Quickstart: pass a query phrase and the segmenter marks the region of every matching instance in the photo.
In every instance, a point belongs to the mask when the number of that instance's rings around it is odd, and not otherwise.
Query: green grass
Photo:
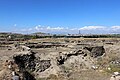
[[[118,72],[120,72],[120,66],[119,65],[111,64],[108,66],[112,69],[110,70],[106,70],[108,69],[104,70],[109,73]]]

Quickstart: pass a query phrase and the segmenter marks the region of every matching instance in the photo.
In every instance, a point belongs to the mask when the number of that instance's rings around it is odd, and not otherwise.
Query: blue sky
[[[78,33],[78,30],[81,30],[81,33],[119,33],[120,29],[120,0],[0,0],[0,31],[3,32],[12,32],[27,33],[38,32],[57,33]]]

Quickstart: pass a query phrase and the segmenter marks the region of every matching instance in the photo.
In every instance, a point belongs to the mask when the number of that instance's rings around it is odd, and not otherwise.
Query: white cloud
[[[45,29],[52,30],[63,30],[65,28],[61,27],[51,27],[49,26]]]
[[[18,31],[26,32],[31,31],[34,29],[30,28],[28,29],[22,29]]]
[[[35,25],[35,28],[32,29],[35,30],[39,31],[44,29],[43,26],[39,25],[37,25],[36,27]]]
[[[112,26],[111,29],[116,30],[120,29],[120,26]]]
[[[105,29],[107,27],[101,26],[86,26],[79,29],[82,30],[92,30],[101,29]]]
[[[116,33],[120,34],[120,26],[112,26],[110,29],[111,33]]]
[[[16,31],[23,33],[32,33],[37,32],[52,33],[66,34],[70,33],[71,34],[78,34],[79,33],[79,29],[82,34],[105,34],[116,33],[120,33],[120,26],[113,26],[109,27],[105,26],[86,26],[79,28],[77,28],[73,27],[75,28],[63,27],[56,27],[44,26],[38,25],[34,27],[32,27],[27,29],[27,28],[15,31],[18,32]]]
[[[29,28],[28,31],[32,31],[32,28]]]
[[[34,28],[37,30],[39,30],[39,27],[37,26]]]
[[[68,29],[73,31],[76,30],[80,30],[77,28],[71,28],[73,29]]]

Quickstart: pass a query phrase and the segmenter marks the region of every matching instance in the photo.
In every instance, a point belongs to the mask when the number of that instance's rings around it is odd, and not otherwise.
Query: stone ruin
[[[83,58],[87,56],[88,55],[94,58],[96,58],[102,56],[105,52],[105,50],[103,46],[93,46],[95,47],[88,46],[90,47],[85,47],[82,49],[75,50],[75,51],[64,54],[60,54],[58,58],[57,56],[57,61],[59,65],[64,64],[64,62],[72,56],[77,56],[82,55],[83,57]],[[86,51],[87,49],[87,53]]]
[[[59,54],[53,57],[57,58],[52,60],[51,58],[47,59],[41,59],[41,56],[36,53],[31,50],[30,49],[30,48],[25,46],[21,46],[22,50],[22,51],[14,53],[12,57],[13,59],[14,64],[17,65],[18,70],[15,72],[19,73],[20,78],[23,79],[32,80],[30,79],[35,80],[36,75],[37,73],[39,76],[39,73],[43,73],[41,74],[47,73],[51,74],[52,72],[52,68],[54,72],[54,70],[58,70],[55,72],[59,71],[59,66],[63,65],[67,65],[69,60],[72,61],[74,61],[74,59],[78,58],[79,61],[79,59],[82,55],[82,59],[83,58],[87,56],[90,56],[94,58],[96,58],[103,55],[105,52],[104,47],[102,46],[91,46],[93,47],[89,46],[82,48],[84,49],[79,49],[69,52],[67,52],[63,54],[63,52],[59,52]],[[35,75],[30,74],[32,73],[35,74]],[[54,56],[50,56],[48,57],[52,57]],[[92,65],[89,66],[92,67]],[[83,61],[84,63],[84,60]]]

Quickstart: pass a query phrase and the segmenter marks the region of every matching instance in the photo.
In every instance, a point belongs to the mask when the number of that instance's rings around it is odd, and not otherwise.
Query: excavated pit
[[[72,56],[85,55],[87,54],[83,54],[85,53],[81,50],[77,50],[73,52],[68,54],[63,54],[58,57],[57,56],[57,61],[58,65],[60,65],[64,64],[65,61]]]
[[[73,51],[72,53],[64,54],[59,55],[59,57],[57,57],[57,61],[58,65],[60,65],[64,64],[64,62],[72,56],[77,56],[82,55],[83,57],[82,58],[86,57],[88,55],[94,58],[96,58],[103,55],[105,52],[105,50],[103,46],[87,46],[89,47],[84,47],[81,51],[80,49],[78,50]],[[83,51],[86,50],[90,52],[89,54]]]
[[[105,50],[103,46],[98,46],[92,47],[91,46],[83,48],[86,49],[89,51],[90,51],[90,56],[95,58],[101,56],[105,53]]]
[[[36,53],[32,52],[29,54],[23,54],[15,55],[13,58],[15,62],[18,66],[20,70],[21,71],[28,70],[29,71],[33,71],[31,72],[35,71],[38,72],[42,72],[49,68],[51,65],[51,60],[40,60],[40,58],[35,56],[35,54]]]
[[[30,54],[25,54],[21,55],[23,54],[15,55],[13,58],[15,62],[18,66],[21,72],[22,71],[27,70],[34,71],[35,69],[36,64],[35,61],[36,57],[35,59],[35,53],[33,52]]]

